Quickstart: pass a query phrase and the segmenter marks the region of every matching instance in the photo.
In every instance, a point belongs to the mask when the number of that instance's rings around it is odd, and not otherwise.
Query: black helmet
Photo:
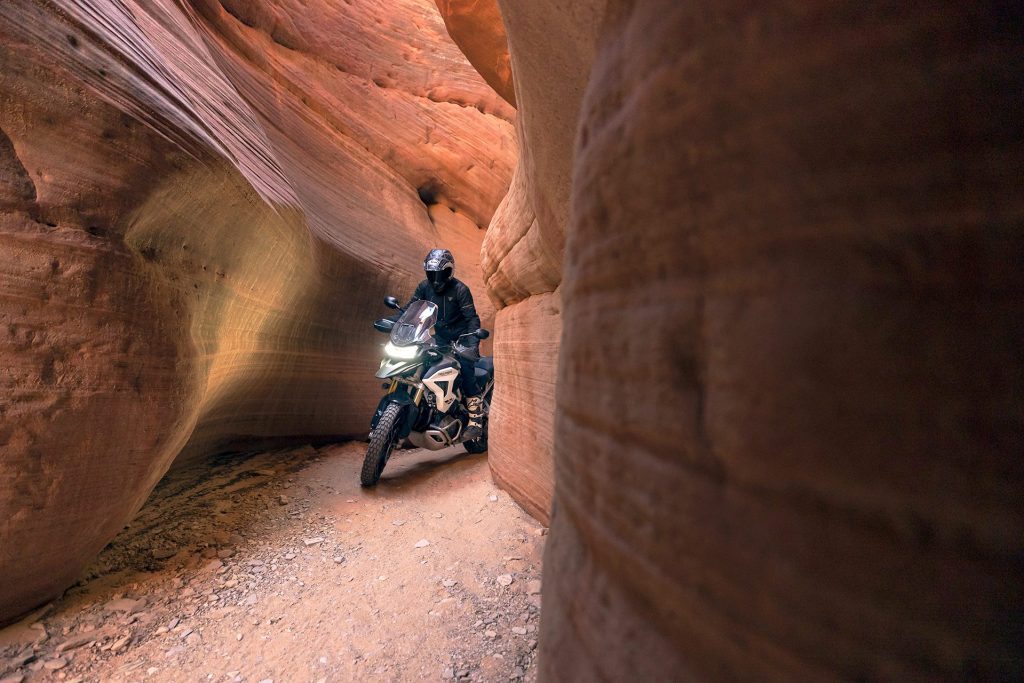
[[[427,278],[435,292],[439,293],[443,291],[453,277],[455,264],[453,255],[449,250],[443,249],[434,249],[429,252],[424,261],[424,268]]]

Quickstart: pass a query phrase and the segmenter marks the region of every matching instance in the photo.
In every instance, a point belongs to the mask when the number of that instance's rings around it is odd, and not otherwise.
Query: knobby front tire
[[[371,434],[370,441],[360,474],[360,482],[363,487],[370,487],[376,485],[379,479],[395,445],[398,418],[402,409],[397,403],[388,405]]]

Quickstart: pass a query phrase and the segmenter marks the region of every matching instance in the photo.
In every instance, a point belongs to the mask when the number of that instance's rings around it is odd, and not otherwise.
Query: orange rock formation
[[[514,174],[513,110],[483,85],[440,34],[440,19],[414,0],[387,14],[375,4],[216,3],[20,1],[0,5],[0,240],[3,397],[0,433],[0,615],[18,611],[60,588],[134,510],[177,452],[203,453],[230,439],[359,430],[373,401],[374,318],[381,293],[411,287],[421,252],[440,236],[458,242],[463,263],[489,221],[479,264],[496,312],[497,373],[490,456],[495,475],[535,515],[554,514],[545,567],[541,667],[544,680],[1019,679],[1024,546],[1024,331],[1024,210],[1019,115],[1024,56],[1014,11],[994,2],[917,5],[690,3],[661,0],[499,1],[512,64],[520,161]],[[493,2],[439,1],[450,30],[488,80],[507,91]]]
[[[1024,49],[999,3],[875,7],[849,2],[778,6],[662,0],[526,3],[501,0],[513,65],[522,156],[511,190],[493,220],[484,244],[484,277],[500,309],[495,347],[499,374],[490,459],[496,475],[530,509],[544,514],[551,503],[551,457],[557,472],[551,537],[546,559],[540,673],[549,681],[1019,678],[1024,536],[1024,364],[1022,146],[1018,121]],[[549,446],[545,417],[554,412],[554,447]]]
[[[380,389],[372,373],[381,342],[369,323],[384,312],[381,296],[411,292],[425,251],[443,242],[456,252],[459,274],[480,290],[478,255],[482,233],[509,184],[516,153],[512,109],[481,80],[448,37],[430,0],[349,3],[129,0],[34,2],[18,0],[0,4],[0,360],[0,619],[11,617],[62,589],[132,515],[173,460],[247,439],[323,437],[363,433]],[[477,297],[485,320],[494,315],[482,293]]]
[[[501,12],[496,0],[435,0],[450,35],[472,64],[488,83],[508,102],[515,106],[515,97],[509,51]]]

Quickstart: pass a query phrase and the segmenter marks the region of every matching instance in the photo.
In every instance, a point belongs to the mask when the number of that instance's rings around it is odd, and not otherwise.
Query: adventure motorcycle
[[[407,438],[416,446],[436,451],[462,442],[470,454],[487,451],[487,419],[494,383],[493,357],[482,357],[475,361],[475,380],[484,400],[484,418],[483,435],[474,441],[462,441],[460,437],[470,419],[461,398],[463,389],[460,385],[460,364],[457,357],[472,358],[470,348],[459,343],[468,336],[486,340],[490,332],[480,329],[462,336],[452,345],[437,344],[433,329],[438,317],[437,305],[419,299],[403,311],[395,297],[387,297],[384,304],[403,312],[399,320],[381,319],[373,323],[376,330],[390,333],[389,341],[384,345],[385,356],[375,377],[390,380],[371,423],[370,441],[360,475],[361,484],[366,488],[377,483],[394,448],[402,439]]]

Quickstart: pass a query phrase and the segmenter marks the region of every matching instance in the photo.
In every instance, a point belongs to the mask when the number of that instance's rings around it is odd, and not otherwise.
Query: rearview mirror
[[[374,322],[374,328],[381,332],[391,332],[395,324],[394,321],[386,319],[381,319]]]
[[[400,305],[398,301],[395,297],[391,296],[387,296],[384,300],[385,305],[391,308],[396,309],[400,309]]]
[[[486,329],[480,328],[472,334],[481,340],[489,338],[490,334]]]

